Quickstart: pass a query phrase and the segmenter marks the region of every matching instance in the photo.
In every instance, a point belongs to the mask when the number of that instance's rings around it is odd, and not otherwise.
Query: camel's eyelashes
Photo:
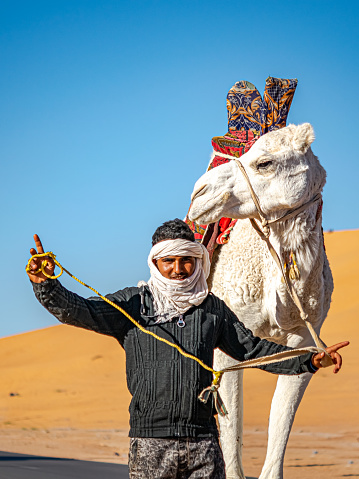
[[[273,164],[273,161],[269,160],[262,162],[258,164],[257,165],[257,169],[260,170],[264,170],[266,169]]]

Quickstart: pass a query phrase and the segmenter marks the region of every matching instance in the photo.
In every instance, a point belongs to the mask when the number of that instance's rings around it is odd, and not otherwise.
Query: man
[[[198,400],[199,393],[211,384],[212,374],[195,361],[183,356],[174,348],[141,331],[119,311],[98,297],[85,299],[65,289],[58,280],[49,279],[41,272],[36,274],[43,258],[33,258],[28,273],[38,300],[61,322],[115,337],[125,350],[127,383],[132,399],[130,406],[130,444],[129,466],[131,479],[156,478],[194,478],[225,479],[225,468],[219,444],[213,400],[203,403]],[[216,346],[239,361],[267,355],[291,349],[253,336],[221,300],[208,292],[207,281],[210,267],[207,249],[194,241],[193,233],[183,221],[177,219],[165,223],[155,231],[148,260],[151,276],[148,282],[116,292],[106,297],[122,308],[147,330],[179,346],[212,368],[213,352]],[[323,354],[309,354],[260,368],[273,373],[291,375],[317,371]],[[342,362],[337,350],[349,343],[344,342],[326,349],[335,363],[334,372],[338,372]],[[53,275],[55,265],[49,257],[45,270],[48,275]],[[38,253],[44,253],[40,239],[34,235]],[[35,254],[36,250],[32,248],[29,253]]]

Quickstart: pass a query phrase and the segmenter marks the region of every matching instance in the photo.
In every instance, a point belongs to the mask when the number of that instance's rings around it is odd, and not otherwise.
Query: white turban
[[[157,322],[163,322],[170,321],[173,317],[177,317],[183,314],[189,309],[202,303],[208,294],[208,289],[207,280],[210,270],[210,262],[207,250],[202,244],[182,239],[175,239],[162,241],[153,246],[148,257],[148,264],[150,269],[151,275],[148,285],[154,300],[154,306],[155,314],[158,318]],[[182,280],[174,280],[166,278],[162,275],[153,261],[167,256],[190,256],[196,258],[194,271],[191,276]]]

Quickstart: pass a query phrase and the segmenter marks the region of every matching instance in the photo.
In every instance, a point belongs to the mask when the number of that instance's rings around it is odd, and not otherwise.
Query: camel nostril
[[[197,190],[192,193],[191,200],[192,201],[202,195],[206,191],[204,191],[207,186],[207,184],[205,184]]]

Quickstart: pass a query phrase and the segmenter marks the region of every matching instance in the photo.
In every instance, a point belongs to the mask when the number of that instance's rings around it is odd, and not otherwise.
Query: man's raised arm
[[[127,329],[131,323],[122,313],[100,298],[97,297],[86,299],[68,290],[56,279],[49,279],[41,272],[41,265],[42,261],[46,260],[45,273],[50,276],[54,275],[55,264],[51,257],[45,256],[38,258],[33,258],[30,263],[27,273],[32,283],[35,295],[39,302],[53,315],[61,322],[67,324],[79,327],[115,337],[121,342]],[[123,290],[108,296],[109,299],[117,304],[131,315],[133,297],[132,299],[128,289],[125,295]],[[35,234],[34,237],[36,249],[30,248],[30,255],[39,254],[43,254],[44,250],[41,242],[39,236]]]

